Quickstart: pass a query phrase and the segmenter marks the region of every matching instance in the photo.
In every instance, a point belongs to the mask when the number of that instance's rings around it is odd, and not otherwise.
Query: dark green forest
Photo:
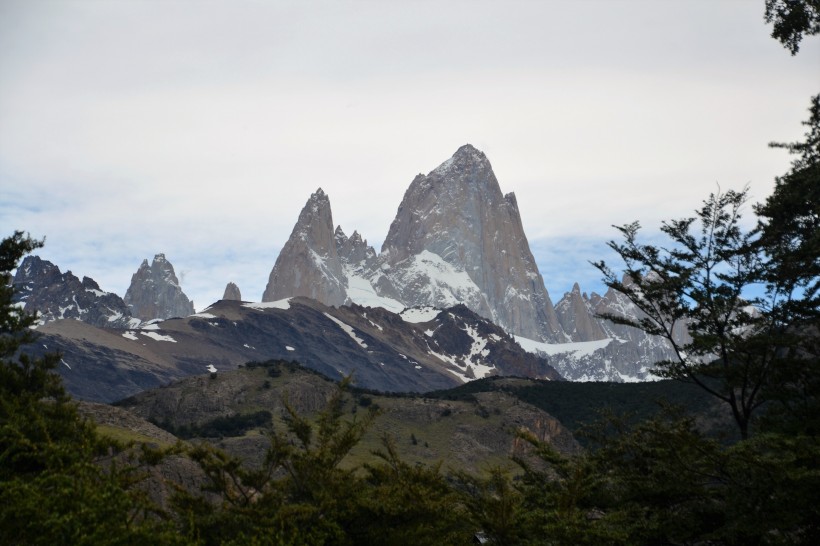
[[[514,388],[516,396],[556,416],[584,440],[585,451],[569,458],[522,432],[535,458],[516,460],[520,473],[491,468],[482,476],[404,462],[394,440],[387,436],[372,459],[351,469],[340,464],[380,413],[375,404],[361,403],[354,418],[342,409],[352,393],[344,380],[323,411],[311,418],[290,410],[285,431],[271,433],[263,466],[251,469],[205,442],[162,447],[121,443],[98,433],[93,423],[81,417],[54,370],[61,356],[29,357],[23,348],[35,339],[34,318],[12,304],[11,275],[22,257],[44,243],[17,231],[0,245],[0,544],[525,544],[820,545],[820,116],[820,94],[811,99],[804,141],[772,145],[793,154],[792,168],[776,181],[775,190],[765,201],[751,206],[757,225],[748,232],[741,227],[748,192],[731,190],[709,195],[694,216],[664,223],[668,246],[643,245],[638,222],[616,228],[621,239],[610,243],[624,264],[596,263],[608,285],[628,295],[647,317],[627,324],[673,340],[672,331],[682,321],[690,328],[691,340],[676,346],[678,358],[658,365],[659,375],[670,380],[649,385],[531,385]],[[803,36],[820,32],[820,7],[816,0],[767,0],[765,17],[773,26],[773,35],[794,55]],[[173,483],[167,504],[156,504],[142,487],[156,467],[172,456],[190,461],[204,478],[204,490]],[[208,430],[177,431],[181,436],[243,430],[271,418],[263,413],[208,423]],[[468,397],[500,380],[490,379],[434,395],[441,397]],[[718,416],[706,426],[692,413],[675,406],[708,408]]]

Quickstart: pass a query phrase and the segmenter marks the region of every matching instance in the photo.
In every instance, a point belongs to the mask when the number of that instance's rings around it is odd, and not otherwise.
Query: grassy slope
[[[549,430],[551,439],[559,450],[571,452],[578,448],[571,435],[556,421],[542,411],[504,392],[480,393],[466,400],[394,395],[351,389],[344,409],[346,419],[363,419],[371,408],[378,408],[378,415],[363,438],[344,462],[343,466],[354,466],[372,459],[374,451],[381,450],[383,437],[390,436],[406,462],[432,465],[441,463],[443,467],[480,472],[492,465],[511,465],[510,456],[516,443],[516,432],[521,426],[534,431]],[[122,403],[124,407],[185,438],[195,439],[205,431],[210,431],[208,440],[227,451],[238,455],[252,464],[261,462],[267,442],[265,436],[270,430],[286,433],[284,399],[300,414],[311,417],[321,410],[336,385],[318,374],[288,363],[258,365],[220,374],[217,378],[200,377],[188,378],[164,388],[146,392]],[[250,416],[262,411],[270,413],[269,425],[248,425]],[[222,433],[212,433],[218,428]]]
[[[570,434],[599,419],[602,411],[631,415],[635,421],[657,413],[662,399],[697,413],[705,428],[724,428],[726,423],[724,415],[710,397],[694,386],[670,381],[635,384],[553,382],[516,378],[489,378],[423,396],[391,395],[352,388],[345,407],[346,419],[362,419],[371,407],[379,407],[379,415],[365,435],[344,462],[343,466],[355,466],[373,459],[373,451],[381,450],[384,436],[392,438],[405,461],[481,473],[491,466],[513,466],[510,457],[516,444],[515,432],[523,427],[551,440],[561,450],[568,453],[578,448]],[[261,462],[267,443],[266,435],[272,430],[286,433],[284,399],[301,415],[311,416],[316,414],[336,387],[333,383],[317,373],[292,363],[279,362],[249,365],[237,371],[223,373],[213,380],[206,376],[189,378],[134,398],[132,410],[177,433],[188,426],[186,437],[195,439],[219,420],[224,432],[210,435],[209,441],[253,464]],[[268,412],[271,417],[262,425],[247,425],[249,417],[258,412]],[[234,430],[224,429],[227,420],[234,425]],[[170,417],[175,422],[163,422]]]

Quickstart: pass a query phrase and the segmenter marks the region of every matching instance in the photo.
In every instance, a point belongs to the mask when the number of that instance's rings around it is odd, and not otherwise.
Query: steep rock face
[[[566,293],[563,297],[555,306],[555,312],[564,331],[572,341],[578,342],[602,340],[608,337],[599,320],[595,318],[590,302],[585,293],[582,294],[579,285],[575,283],[571,292]]]
[[[263,302],[276,301],[290,297],[301,296],[312,298],[326,305],[337,306],[343,305],[347,299],[347,282],[337,250],[329,199],[320,187],[310,198],[301,212],[290,237],[282,249],[270,274],[268,283],[262,298]]]
[[[373,268],[377,260],[377,256],[373,247],[367,245],[367,241],[362,239],[361,235],[356,231],[348,238],[340,226],[337,226],[334,236],[338,255],[344,266],[350,267],[355,270],[367,270]]]
[[[638,329],[599,318],[595,315],[612,315],[639,320],[644,315],[627,297],[610,288],[603,296],[593,293],[585,303],[591,314],[595,316],[594,321],[604,334],[603,340],[610,340],[591,347],[578,349],[568,346],[565,352],[554,351],[549,358],[550,364],[556,368],[562,376],[570,380],[593,381],[642,381],[657,378],[651,372],[656,362],[675,359],[675,354],[669,342],[663,338],[649,335]],[[682,322],[675,330],[676,341],[684,344],[691,341],[685,326]],[[556,308],[561,313],[565,308],[566,296]],[[627,285],[632,281],[625,275],[622,282]]]
[[[240,290],[236,284],[230,281],[226,286],[222,299],[225,300],[242,301]]]
[[[166,258],[164,254],[156,254],[150,266],[147,259],[143,261],[136,273],[132,277],[131,283],[126,293],[124,300],[131,310],[132,315],[143,320],[162,319],[187,316],[194,313],[194,306],[181,289],[172,264]]]
[[[602,325],[609,337],[632,341],[638,344],[647,345],[646,339],[650,340],[654,348],[652,349],[657,356],[652,362],[675,357],[671,347],[665,340],[653,336],[649,336],[642,331],[631,327],[614,323],[608,320],[601,320]],[[628,318],[641,319],[646,315],[624,295],[610,288],[603,297],[594,294],[590,301],[590,305],[596,315],[605,315],[609,314]],[[680,321],[672,333],[677,343],[685,344],[692,341],[684,323]],[[627,274],[622,277],[622,283],[627,286],[631,285],[632,281]]]
[[[418,175],[407,190],[382,247],[380,270],[374,273],[373,284],[381,292],[398,295],[407,305],[434,305],[442,307],[461,302],[515,334],[539,340],[562,341],[566,339],[528,245],[514,194],[503,195],[489,161],[483,153],[469,145],[464,145],[448,160],[427,175]]]
[[[83,277],[81,282],[70,270],[62,274],[58,266],[36,256],[27,256],[18,268],[12,282],[15,290],[13,301],[24,305],[24,309],[30,313],[37,312],[39,325],[60,319],[77,319],[101,328],[126,328],[136,326],[140,321],[132,318],[128,307],[117,294],[102,291],[97,283],[89,277]]]

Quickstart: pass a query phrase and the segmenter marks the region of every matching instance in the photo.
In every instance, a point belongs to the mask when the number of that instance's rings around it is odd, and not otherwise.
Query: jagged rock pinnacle
[[[579,284],[575,282],[571,291],[565,294],[561,300],[555,306],[555,311],[562,328],[572,341],[592,341],[605,339],[607,335],[594,314],[589,302],[582,294]]]
[[[226,286],[222,300],[242,301],[240,290],[236,284],[230,281]]]
[[[513,333],[539,340],[566,341],[527,242],[514,194],[503,195],[490,163],[485,154],[467,143],[458,149],[454,155],[425,176],[421,174],[415,178],[406,192],[382,247],[382,254],[396,277],[405,269],[409,275],[393,283],[415,288],[398,290],[407,305],[437,305],[454,299],[465,303],[474,311],[492,320]],[[418,286],[430,283],[429,270],[449,267],[454,275],[466,274],[467,278],[454,293],[419,291]],[[416,263],[418,256],[428,256],[427,265]],[[436,265],[433,256],[438,256],[446,265]]]
[[[328,197],[320,187],[310,197],[301,212],[290,237],[283,247],[270,274],[268,283],[262,297],[262,301],[274,301],[296,296],[303,296],[315,299],[327,305],[338,306],[344,304],[347,299],[347,282],[336,247],[336,233],[333,228],[332,213]],[[345,236],[339,228],[340,235]]]
[[[132,277],[131,283],[125,295],[124,300],[131,310],[132,315],[142,320],[163,319],[175,317],[184,317],[194,313],[194,306],[181,289],[172,264],[168,261],[163,253],[157,253],[149,267],[147,259],[144,260],[137,271]]]

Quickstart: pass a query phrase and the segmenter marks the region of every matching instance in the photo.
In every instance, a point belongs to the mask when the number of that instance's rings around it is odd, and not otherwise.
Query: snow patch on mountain
[[[335,323],[353,339],[358,344],[363,348],[367,349],[368,345],[364,341],[356,335],[355,331],[352,327],[327,313],[324,313],[325,316]]]
[[[424,307],[415,307],[406,309],[400,312],[400,316],[405,322],[414,323],[424,323],[429,322],[435,319],[441,311],[440,309],[434,307],[426,306]]]
[[[161,322],[162,321],[158,319],[154,319],[154,320],[140,324],[140,330],[159,330],[159,322]]]
[[[368,278],[358,273],[353,267],[345,266],[344,270],[347,277],[347,295],[349,300],[353,303],[366,307],[380,307],[395,313],[401,313],[405,306],[397,300],[384,296],[379,296]]]
[[[170,342],[176,343],[177,341],[173,338],[171,336],[159,334],[159,333],[152,331],[145,332],[141,332],[141,334],[157,341],[161,341]]]
[[[288,298],[269,302],[251,302],[243,303],[242,306],[248,308],[256,310],[263,311],[266,309],[275,309],[286,310],[290,308],[290,300],[293,298]]]
[[[609,345],[613,340],[609,338],[594,341],[553,344],[536,341],[518,336],[514,336],[515,339],[523,349],[531,353],[540,354],[551,356],[559,354],[570,354],[576,357],[588,356],[593,354],[596,351]]]
[[[439,255],[428,250],[422,250],[420,253],[388,270],[387,275],[395,285],[403,287],[404,299],[415,304],[431,304],[436,307],[443,308],[451,307],[460,303],[464,303],[471,307],[480,307],[484,297],[480,289],[465,271],[449,263]]]

